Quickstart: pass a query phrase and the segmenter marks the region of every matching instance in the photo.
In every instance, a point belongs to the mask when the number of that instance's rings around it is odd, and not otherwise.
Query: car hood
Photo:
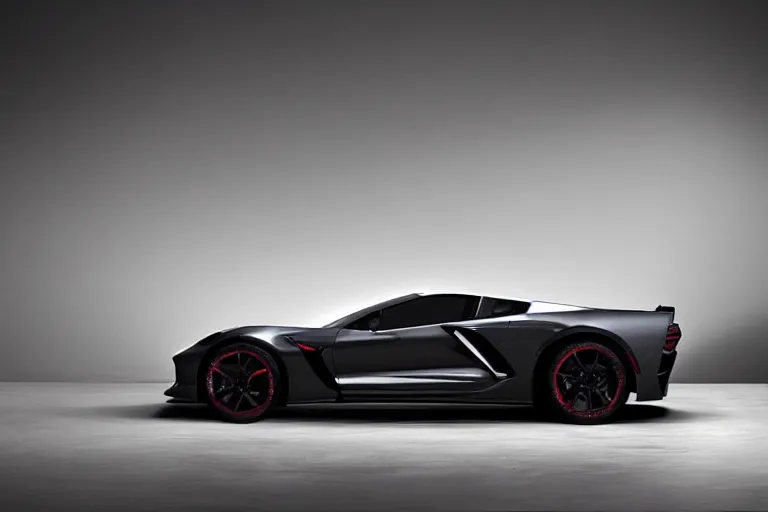
[[[336,328],[323,328],[300,326],[257,325],[251,325],[228,328],[211,334],[198,342],[199,345],[210,345],[215,343],[225,337],[245,336],[258,338],[268,342],[279,336],[310,334],[318,334],[323,338],[325,333],[330,334],[340,329]]]

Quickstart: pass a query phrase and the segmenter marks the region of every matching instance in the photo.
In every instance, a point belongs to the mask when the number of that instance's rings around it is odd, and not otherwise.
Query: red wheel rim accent
[[[256,417],[262,414],[270,405],[274,394],[274,377],[266,360],[254,351],[243,349],[236,349],[216,357],[209,366],[206,381],[207,393],[212,404],[219,409],[229,414],[240,417]]]
[[[602,416],[612,411],[617,405],[624,391],[625,383],[625,376],[620,361],[614,353],[599,345],[585,345],[569,350],[559,359],[554,369],[552,386],[559,405],[569,413],[579,417],[589,418]],[[598,365],[602,355],[604,362],[610,362],[609,366],[601,365],[607,380],[615,379],[614,389],[610,390],[612,396],[608,395],[609,400],[605,400],[605,396],[592,390],[592,386],[584,393],[588,393],[586,400],[590,408],[583,410],[575,409],[575,400],[582,392],[578,391],[575,397],[569,400],[567,399],[563,388],[566,387],[566,379],[562,377],[561,369],[575,357],[575,361],[583,368],[588,370],[590,365],[583,366],[577,354],[590,351],[597,353],[591,366]],[[592,396],[599,396],[602,404],[598,407],[591,407]],[[571,388],[564,390],[569,392],[576,385],[572,381]],[[594,376],[587,382],[593,382]]]

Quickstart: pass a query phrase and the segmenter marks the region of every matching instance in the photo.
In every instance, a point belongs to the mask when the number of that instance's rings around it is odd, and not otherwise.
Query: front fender
[[[289,335],[302,332],[301,328],[257,326],[235,328],[213,334],[207,337],[173,357],[176,373],[176,382],[166,395],[200,401],[206,401],[204,379],[206,367],[213,354],[222,347],[236,343],[248,343],[263,349],[274,358],[280,371],[284,394],[283,403],[294,403],[328,401],[336,400],[338,395],[336,391],[328,387],[311,367],[302,351],[290,340]]]

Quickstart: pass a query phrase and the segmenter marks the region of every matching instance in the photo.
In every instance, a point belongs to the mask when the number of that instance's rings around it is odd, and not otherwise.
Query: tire
[[[262,349],[250,343],[242,342],[225,346],[215,351],[209,360],[204,373],[207,403],[222,420],[235,423],[253,423],[266,417],[274,408],[281,391],[281,381],[279,369],[272,356]]]
[[[574,342],[563,347],[553,358],[548,367],[546,394],[542,396],[545,402],[546,408],[557,420],[568,423],[587,425],[602,424],[610,421],[621,407],[626,403],[629,393],[627,370],[618,355],[610,347],[598,342]]]

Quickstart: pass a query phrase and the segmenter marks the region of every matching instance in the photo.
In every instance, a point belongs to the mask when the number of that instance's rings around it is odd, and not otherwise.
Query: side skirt
[[[358,395],[368,396],[373,395],[427,395],[458,394],[482,391],[492,387],[497,381],[490,373],[482,369],[473,367],[449,368],[371,373],[341,376],[336,379],[342,395],[345,399]]]

